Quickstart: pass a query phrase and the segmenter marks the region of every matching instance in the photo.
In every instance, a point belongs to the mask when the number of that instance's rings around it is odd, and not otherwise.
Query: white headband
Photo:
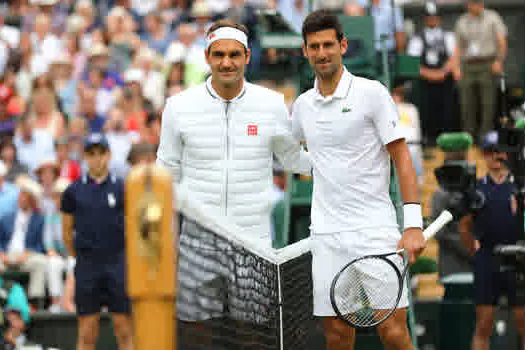
[[[212,43],[218,40],[225,39],[232,39],[237,41],[241,43],[246,48],[248,48],[248,39],[246,34],[240,30],[235,28],[229,27],[221,27],[216,30],[209,35],[206,40],[206,51],[210,47]]]

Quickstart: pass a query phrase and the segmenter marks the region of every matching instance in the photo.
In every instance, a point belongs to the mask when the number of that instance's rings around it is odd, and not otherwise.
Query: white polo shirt
[[[403,137],[395,104],[386,88],[378,82],[354,76],[345,69],[344,73],[333,95],[325,98],[319,93],[317,86],[299,96],[293,107],[292,118],[294,136],[306,142],[312,163],[314,182],[311,215],[311,229],[313,234],[323,234],[374,229],[381,231],[398,229],[395,210],[389,195],[390,173],[390,157],[385,145]]]

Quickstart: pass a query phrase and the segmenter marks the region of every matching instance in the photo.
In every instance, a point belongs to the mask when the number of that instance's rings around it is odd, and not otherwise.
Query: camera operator
[[[522,233],[523,228],[519,227],[516,217],[516,201],[513,194],[515,189],[512,178],[502,160],[507,160],[507,154],[498,150],[498,133],[493,131],[486,134],[482,143],[482,149],[488,172],[482,179],[478,180],[476,188],[485,195],[485,205],[474,214],[470,214],[462,218],[460,222],[460,232],[462,241],[467,247],[470,253],[474,255],[474,278],[476,313],[476,327],[472,342],[472,350],[488,350],[490,337],[492,332],[494,317],[499,298],[503,295],[507,295],[509,307],[512,307],[517,329],[521,336],[525,338],[525,308],[521,301],[517,300],[516,277],[512,271],[503,271],[497,259],[493,254],[494,246],[502,244],[515,244]]]

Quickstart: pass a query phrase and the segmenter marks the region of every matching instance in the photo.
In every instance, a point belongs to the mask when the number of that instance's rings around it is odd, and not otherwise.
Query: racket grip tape
[[[423,234],[425,238],[425,240],[429,240],[431,238],[438,232],[446,225],[453,220],[453,216],[452,215],[449,211],[445,210],[443,211],[442,211],[438,218],[431,223],[423,232]]]

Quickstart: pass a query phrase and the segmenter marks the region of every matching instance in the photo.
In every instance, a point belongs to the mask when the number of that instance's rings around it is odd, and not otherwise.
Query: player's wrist
[[[405,203],[403,207],[404,217],[404,230],[412,228],[416,228],[423,229],[423,221],[421,207],[420,203]]]

